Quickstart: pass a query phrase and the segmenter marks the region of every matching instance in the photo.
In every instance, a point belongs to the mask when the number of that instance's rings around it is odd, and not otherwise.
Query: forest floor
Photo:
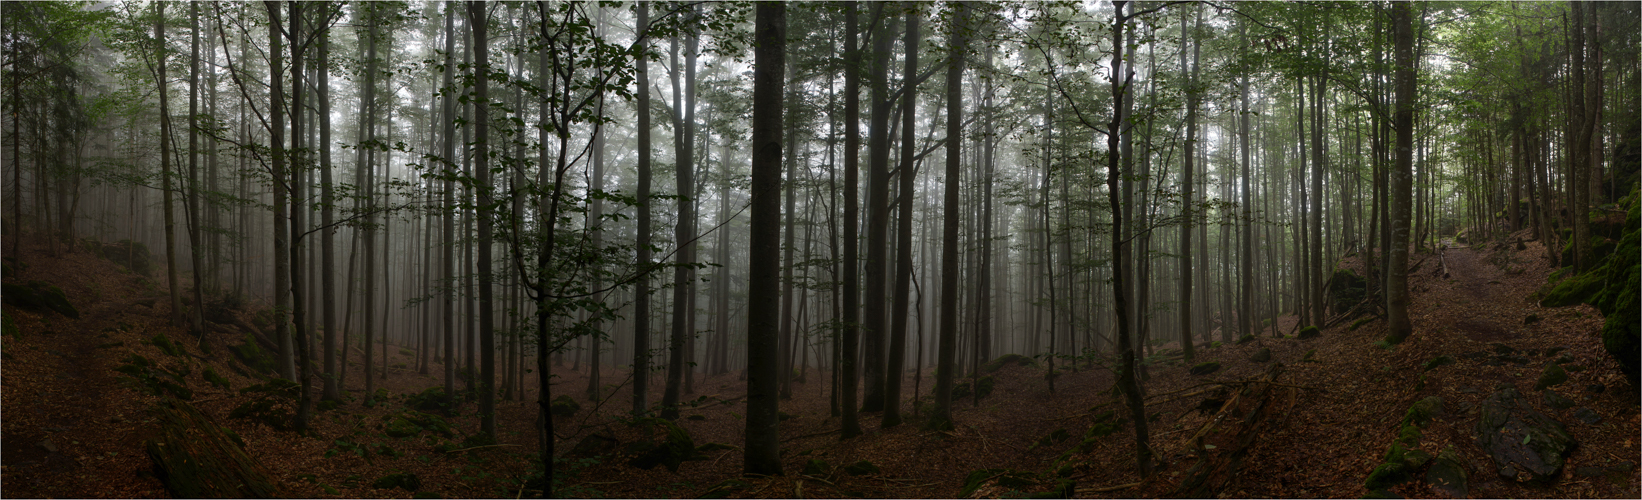
[[[1413,336],[1401,345],[1382,349],[1383,321],[1343,322],[1308,340],[1272,336],[1200,350],[1195,362],[1218,361],[1222,368],[1208,375],[1189,375],[1190,363],[1161,363],[1148,368],[1152,443],[1165,478],[1181,474],[1195,452],[1187,438],[1210,418],[1194,409],[1203,398],[1171,398],[1208,382],[1251,380],[1273,363],[1284,363],[1285,410],[1266,424],[1222,497],[1361,497],[1364,480],[1398,432],[1398,423],[1411,403],[1440,395],[1446,409],[1427,427],[1420,447],[1434,454],[1451,444],[1467,464],[1473,497],[1638,498],[1639,395],[1600,346],[1601,315],[1588,305],[1546,310],[1530,299],[1551,274],[1537,241],[1523,250],[1491,245],[1415,255],[1411,276]],[[237,390],[263,382],[227,354],[239,335],[207,334],[204,342],[168,324],[163,279],[145,278],[82,250],[49,257],[43,247],[24,245],[20,266],[9,259],[6,283],[48,282],[61,288],[80,311],[79,320],[5,305],[7,334],[0,345],[0,497],[168,497],[142,447],[158,429],[147,409],[159,399],[114,370],[133,354],[190,369],[194,406],[243,437],[247,450],[293,497],[410,497],[408,490],[373,488],[375,479],[400,471],[418,474],[422,492],[448,497],[518,497],[536,451],[534,395],[498,403],[499,446],[444,454],[478,426],[471,402],[449,419],[459,435],[392,438],[382,432],[382,422],[405,409],[404,397],[443,383],[437,363],[429,376],[395,368],[377,385],[391,396],[371,408],[362,406],[364,376],[356,368],[347,375],[345,404],[316,415],[310,435],[276,430],[254,420],[229,418],[229,412],[252,397]],[[996,388],[977,405],[965,397],[954,409],[955,431],[931,433],[905,403],[906,424],[880,429],[880,413],[862,413],[863,436],[840,442],[822,374],[812,368],[780,409],[792,417],[780,423],[784,476],[744,479],[745,487],[716,491],[734,497],[957,497],[971,471],[1002,468],[1045,473],[1067,463],[1079,497],[1128,497],[1138,493],[1122,486],[1137,482],[1132,427],[1125,425],[1084,445],[1081,438],[1107,410],[1126,414],[1111,390],[1113,374],[1097,365],[1058,375],[1051,393],[1042,367],[1008,364],[995,373]],[[729,444],[677,468],[634,469],[623,452],[574,460],[562,495],[604,497],[697,497],[740,475],[745,383],[734,374],[699,376],[678,422],[698,444]],[[1532,404],[1565,424],[1578,443],[1559,475],[1540,485],[1502,479],[1472,435],[1478,406],[1497,386],[1511,385],[1527,394],[1552,356],[1581,368],[1555,389],[1577,403],[1562,411],[1532,399]],[[586,372],[558,366],[555,394],[571,394],[583,407],[578,414],[556,420],[561,453],[595,432],[629,444],[651,431],[624,418],[632,393],[627,372],[611,369],[602,374],[608,397],[601,403],[586,400]],[[1018,496],[1052,486],[985,487],[971,496]],[[1502,345],[1524,355],[1526,363],[1493,363],[1476,353],[1497,351]],[[1440,497],[1440,493],[1417,481],[1391,489],[1406,497]],[[170,357],[151,341],[161,332],[183,347],[183,356]],[[387,364],[415,366],[408,349],[391,347]],[[221,390],[199,376],[207,367],[224,376],[233,390]],[[852,476],[841,469],[862,459],[880,471]],[[1457,363],[1422,372],[1421,364],[1445,354]],[[927,396],[935,381],[926,373],[917,390]],[[1271,349],[1271,363],[1249,359],[1262,348]],[[822,471],[802,472],[811,459],[826,462]],[[1583,408],[1595,413],[1595,424],[1574,416]],[[903,391],[910,402],[915,382],[909,373]],[[651,403],[661,400],[661,383],[652,383]]]

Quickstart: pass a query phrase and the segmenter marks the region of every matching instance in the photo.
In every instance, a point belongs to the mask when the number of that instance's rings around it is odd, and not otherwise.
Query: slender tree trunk
[[[894,33],[896,29],[893,16],[881,15],[887,4],[879,4],[876,18],[889,17],[889,22],[874,26],[871,104],[872,128],[869,139],[868,217],[865,296],[863,303],[863,325],[865,349],[863,374],[865,385],[861,411],[868,412],[882,411],[884,407],[885,318],[888,240],[887,242],[889,190],[890,118],[892,105],[888,89],[888,70]]]
[[[488,76],[490,72],[487,4],[483,2],[469,2],[467,7],[472,36],[476,68],[480,77],[475,80],[477,104],[474,123],[476,142],[474,146],[475,167],[478,201],[478,236],[477,247],[479,346],[479,404],[480,432],[494,438],[496,429],[495,416],[495,336],[492,277],[492,222],[494,217],[490,208],[493,200],[488,147],[489,111],[490,106]]]
[[[156,13],[155,38],[160,41],[156,66],[160,102],[161,126],[161,139],[160,146],[164,228],[168,285],[171,306],[170,321],[173,326],[183,326],[184,318],[176,262],[175,248],[174,195],[172,184],[171,155],[171,137],[168,98],[169,93],[166,74],[166,59],[164,13],[164,4],[159,2],[155,5]],[[279,159],[279,150],[276,145],[274,151],[276,166]],[[45,225],[39,225],[40,230],[44,230]],[[20,132],[17,141],[21,141]]]
[[[1184,358],[1188,361],[1194,360],[1193,326],[1191,318],[1193,304],[1192,240],[1195,208],[1193,198],[1195,187],[1194,181],[1197,140],[1197,129],[1198,85],[1200,53],[1200,40],[1198,33],[1202,28],[1201,10],[1194,7],[1196,18],[1191,34],[1192,60],[1186,86],[1186,140],[1184,144],[1181,213],[1182,223],[1179,255],[1180,281],[1179,316],[1180,340]],[[1186,50],[1181,50],[1181,65],[1183,74],[1187,69]]]

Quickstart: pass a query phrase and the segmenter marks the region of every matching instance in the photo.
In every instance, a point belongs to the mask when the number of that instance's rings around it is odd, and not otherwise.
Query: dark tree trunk
[[[761,3],[756,7],[753,112],[751,235],[749,263],[747,359],[748,369],[747,422],[745,429],[744,473],[770,476],[783,474],[778,442],[777,345],[779,306],[780,189],[781,185],[783,76],[785,72],[785,5],[778,3]]]

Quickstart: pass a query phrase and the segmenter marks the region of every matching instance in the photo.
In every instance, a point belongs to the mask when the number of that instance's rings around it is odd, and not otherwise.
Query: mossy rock
[[[815,459],[810,459],[805,464],[802,470],[803,475],[822,477],[826,476],[830,470],[830,465],[823,460]]]
[[[1577,444],[1561,422],[1537,409],[1526,401],[1516,389],[1508,387],[1493,394],[1479,406],[1478,418],[1474,431],[1478,446],[1488,453],[1496,464],[1500,476],[1522,482],[1544,481],[1558,476],[1567,456]]]
[[[589,458],[607,454],[615,451],[620,443],[614,436],[606,432],[595,431],[577,442],[567,453],[565,457],[582,458]]]
[[[1620,204],[1627,210],[1626,229],[1613,254],[1604,265],[1588,274],[1601,276],[1603,285],[1590,302],[1606,316],[1601,335],[1605,349],[1613,356],[1634,386],[1639,384],[1639,377],[1642,373],[1642,308],[1637,307],[1642,286],[1642,191],[1633,186],[1631,193]]]
[[[1355,331],[1364,325],[1374,320],[1374,316],[1367,317],[1361,318],[1353,322],[1348,329],[1348,331]]]
[[[1220,369],[1221,367],[1220,363],[1211,361],[1198,364],[1192,367],[1189,371],[1190,374],[1198,376],[1210,374]]]
[[[1312,349],[1305,352],[1301,360],[1301,361],[1306,362],[1320,362],[1315,359],[1316,349]]]
[[[122,266],[145,277],[151,276],[152,268],[152,257],[146,245],[128,240],[119,240],[113,243],[100,245],[99,256]]]
[[[1256,340],[1256,336],[1252,334],[1245,334],[1238,339],[1235,343],[1238,345],[1243,345],[1252,342]]]
[[[241,344],[229,346],[229,349],[239,361],[254,372],[267,375],[276,373],[278,364],[274,356],[262,349],[252,334],[246,333]]]
[[[1328,305],[1332,314],[1341,314],[1362,301],[1366,297],[1367,279],[1356,274],[1353,270],[1345,268],[1336,268],[1329,279],[1328,286],[1326,292]]]
[[[1405,483],[1411,480],[1412,478],[1406,466],[1400,463],[1383,463],[1376,467],[1365,480],[1364,487],[1370,490],[1381,490]]]
[[[1036,364],[1032,358],[1018,354],[1006,354],[997,358],[982,365],[981,372],[989,374],[995,372],[1005,366],[1012,364],[1019,366],[1030,366]]]
[[[144,342],[159,348],[165,354],[169,356],[176,357],[183,355],[185,353],[180,346],[174,343],[162,332],[157,334],[149,340]]]
[[[1441,414],[1443,410],[1443,399],[1437,396],[1430,396],[1412,404],[1405,414],[1402,423],[1422,427],[1428,425],[1432,418]]]
[[[383,431],[387,436],[397,438],[404,438],[414,436],[420,433],[423,429],[402,416],[392,418],[384,427]]]
[[[1065,441],[1070,438],[1069,432],[1062,428],[1058,428],[1036,441],[1029,449],[1058,444]]]
[[[408,408],[422,412],[444,412],[449,408],[446,404],[447,398],[443,386],[436,386],[425,389],[419,393],[411,394],[405,396],[405,403]]]
[[[1298,331],[1297,337],[1298,339],[1305,340],[1318,337],[1321,335],[1321,330],[1314,326],[1307,326]]]
[[[1594,273],[1589,273],[1571,276],[1561,280],[1550,290],[1540,302],[1541,307],[1564,307],[1582,304],[1602,290],[1604,284],[1603,277],[1598,276]]]
[[[979,399],[984,399],[989,396],[995,385],[994,377],[987,375],[974,382],[973,389],[969,381],[960,382],[953,387],[952,394],[952,399],[957,400],[967,398],[978,393]]]
[[[852,476],[857,476],[882,473],[880,467],[867,460],[861,460],[843,467],[844,472]]]
[[[79,319],[79,313],[66,297],[65,293],[58,287],[42,281],[30,281],[25,285],[7,283],[0,286],[0,295],[4,302],[20,308],[43,312],[55,312],[72,319]]]
[[[202,373],[202,378],[211,384],[225,390],[230,390],[230,382],[219,374],[218,374],[212,367],[206,367]]]
[[[1562,368],[1559,364],[1553,362],[1546,365],[1535,384],[1535,390],[1541,390],[1564,383],[1568,378],[1567,371]]]
[[[380,478],[373,482],[372,487],[380,489],[387,489],[398,488],[413,492],[420,489],[421,483],[417,475],[413,473],[400,473],[398,474],[391,474]]]
[[[550,404],[550,412],[553,416],[560,417],[565,417],[572,416],[581,410],[581,405],[568,395],[560,395],[553,400]]]
[[[1467,498],[1469,492],[1466,465],[1450,444],[1435,459],[1427,470],[1425,477],[1425,482],[1435,489],[1446,494],[1450,498]]]
[[[1442,366],[1452,365],[1456,362],[1454,358],[1446,355],[1440,355],[1422,364],[1422,371],[1429,371]]]
[[[643,418],[640,423],[654,426],[665,433],[660,443],[650,442],[648,448],[629,462],[631,466],[647,470],[659,465],[665,465],[672,472],[676,472],[683,461],[690,460],[696,456],[696,446],[687,431],[672,421],[656,418]]]
[[[1250,361],[1258,363],[1263,363],[1271,361],[1272,357],[1272,351],[1268,348],[1262,348],[1250,357]]]

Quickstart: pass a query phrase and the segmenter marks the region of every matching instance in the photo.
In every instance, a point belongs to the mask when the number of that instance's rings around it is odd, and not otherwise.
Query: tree
[[[1410,3],[1399,2],[1392,5],[1390,12],[1394,41],[1394,65],[1395,111],[1392,122],[1396,133],[1395,161],[1389,175],[1390,236],[1387,251],[1389,255],[1387,289],[1387,341],[1394,344],[1402,342],[1413,332],[1409,317],[1408,264],[1410,237],[1413,147],[1413,129],[1417,76],[1415,68],[1413,15]]]
[[[749,263],[748,344],[747,350],[748,386],[744,468],[745,474],[782,475],[778,441],[777,338],[779,331],[779,260],[783,77],[785,73],[785,6],[780,3],[763,2],[756,6],[753,112],[752,222]]]
[[[900,189],[898,198],[900,218],[897,228],[897,258],[894,295],[893,299],[887,373],[885,388],[885,404],[882,426],[888,428],[901,424],[900,399],[906,347],[907,311],[910,295],[910,281],[912,270],[912,199],[914,195],[916,149],[914,141],[914,131],[916,120],[916,90],[919,38],[919,15],[916,5],[909,4],[906,11],[906,58],[903,76],[902,133],[899,171]]]
[[[957,370],[956,352],[958,320],[958,236],[960,221],[959,206],[963,108],[962,80],[968,46],[968,4],[959,1],[953,7],[946,79],[947,100],[945,185],[943,199],[943,215],[939,333],[937,368],[939,372],[935,390],[935,406],[925,426],[930,429],[949,430],[953,428],[951,412],[954,374]]]
[[[695,95],[695,78],[699,36],[692,32],[687,36],[684,69],[684,96],[681,103],[679,97],[680,87],[677,54],[677,35],[674,36],[673,66],[670,72],[674,94],[673,117],[677,169],[676,180],[678,221],[675,230],[675,239],[679,247],[675,257],[672,323],[669,350],[669,366],[664,394],[662,414],[664,418],[677,419],[677,407],[685,370],[694,370],[686,365],[686,342],[693,342],[694,331],[689,331],[689,317],[695,314],[690,299],[694,291],[694,202],[691,195],[694,191]]]
[[[1181,226],[1179,254],[1180,285],[1180,340],[1184,358],[1189,361],[1195,358],[1192,315],[1193,272],[1191,262],[1191,248],[1194,219],[1193,208],[1194,182],[1197,141],[1197,114],[1199,94],[1197,88],[1199,80],[1202,19],[1201,9],[1194,9],[1196,21],[1189,35],[1182,37],[1181,72],[1187,72],[1188,65],[1184,48],[1185,39],[1190,37],[1192,58],[1189,75],[1186,80],[1186,137],[1184,147],[1181,189]],[[1187,30],[1183,13],[1181,30]]]
[[[648,75],[649,43],[641,33],[641,39],[635,48],[636,95],[638,156],[637,163],[637,225],[636,260],[641,269],[634,286],[633,311],[634,344],[633,377],[634,402],[633,413],[639,415],[646,411],[649,372],[650,292],[648,275],[652,260],[650,195],[651,173],[651,138],[649,82]],[[636,2],[637,26],[648,27],[650,23],[647,2]]]
[[[840,341],[843,345],[838,370],[841,374],[841,439],[848,439],[861,435],[856,404],[858,390],[857,365],[860,336],[859,319],[859,270],[858,235],[859,138],[859,92],[861,53],[858,46],[858,4],[852,1],[844,5],[846,32],[844,69],[845,73],[845,155],[843,256],[842,333]]]
[[[873,52],[871,104],[871,130],[869,138],[869,169],[867,201],[867,243],[865,297],[862,305],[864,316],[863,324],[865,348],[863,374],[865,384],[861,411],[870,412],[882,411],[885,404],[884,398],[885,376],[884,369],[886,282],[888,243],[887,238],[889,202],[889,153],[890,117],[893,101],[889,94],[888,70],[895,27],[894,16],[883,15],[888,2],[878,4],[875,19],[889,18],[888,22],[872,27]]]
[[[495,335],[492,280],[492,231],[494,204],[489,159],[489,112],[490,108],[489,83],[491,76],[489,57],[488,19],[487,2],[470,0],[467,5],[468,20],[470,24],[476,64],[475,97],[477,101],[474,124],[476,143],[474,147],[477,200],[478,237],[477,247],[479,347],[480,432],[494,439],[496,435],[495,404]]]

